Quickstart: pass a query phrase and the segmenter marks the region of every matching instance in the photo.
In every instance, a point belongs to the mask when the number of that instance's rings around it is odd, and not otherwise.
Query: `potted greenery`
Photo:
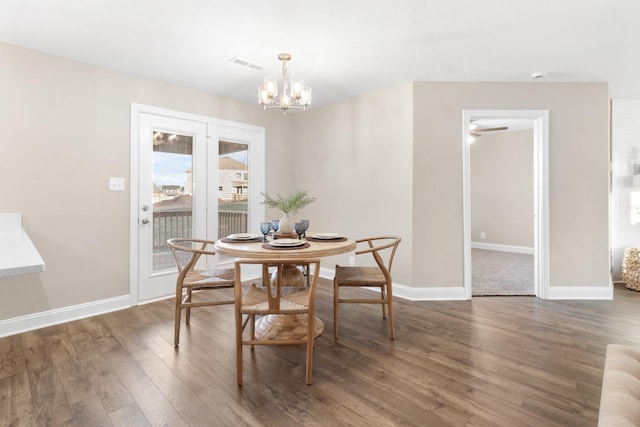
[[[294,224],[289,215],[295,213],[306,206],[314,202],[317,198],[309,196],[307,191],[303,190],[296,190],[287,197],[283,197],[279,193],[275,199],[265,193],[261,193],[264,197],[263,203],[272,208],[280,209],[284,214],[280,220],[279,227],[280,232],[284,234],[288,234],[293,232]]]

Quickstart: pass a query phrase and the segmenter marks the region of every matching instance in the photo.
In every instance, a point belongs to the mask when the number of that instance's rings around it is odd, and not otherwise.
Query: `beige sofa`
[[[640,426],[640,349],[617,344],[607,345],[598,422],[598,427],[625,427]]]

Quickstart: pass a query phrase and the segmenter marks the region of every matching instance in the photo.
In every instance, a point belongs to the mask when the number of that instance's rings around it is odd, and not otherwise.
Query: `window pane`
[[[169,249],[166,244],[167,239],[178,237],[192,237],[192,190],[193,186],[192,175],[193,157],[192,159],[193,137],[186,135],[180,135],[154,130],[153,149],[153,272],[175,267],[175,262]]]
[[[247,232],[248,194],[249,179],[248,174],[248,145],[223,141],[219,141],[218,178],[218,239],[232,234]],[[221,256],[221,260],[227,258]]]

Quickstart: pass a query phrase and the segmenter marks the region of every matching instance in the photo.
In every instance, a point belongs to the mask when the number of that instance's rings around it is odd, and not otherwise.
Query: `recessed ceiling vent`
[[[257,64],[254,64],[244,60],[238,57],[232,57],[232,58],[228,60],[228,62],[233,63],[250,68],[257,70],[263,70],[263,67]]]

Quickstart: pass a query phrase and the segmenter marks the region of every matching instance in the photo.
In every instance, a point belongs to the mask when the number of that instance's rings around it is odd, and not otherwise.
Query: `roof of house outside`
[[[238,170],[247,171],[248,169],[247,164],[233,159],[227,156],[219,157],[219,162],[218,166],[220,170]]]

